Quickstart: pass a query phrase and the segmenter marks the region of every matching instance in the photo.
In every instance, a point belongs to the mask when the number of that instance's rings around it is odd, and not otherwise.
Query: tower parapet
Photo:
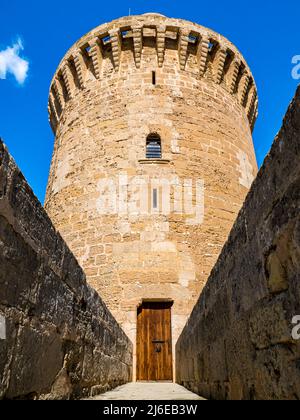
[[[100,80],[108,75],[103,75],[104,60],[111,60],[114,72],[118,72],[122,63],[122,53],[131,49],[137,69],[141,69],[143,45],[149,45],[149,40],[156,50],[158,67],[163,67],[166,49],[178,49],[178,59],[175,65],[196,79],[204,78],[220,85],[230,93],[243,106],[252,130],[258,114],[258,101],[256,84],[249,68],[242,55],[233,44],[221,35],[209,29],[194,23],[179,19],[172,19],[156,13],[150,13],[145,15],[124,17],[98,27],[81,38],[67,53],[59,65],[51,84],[49,99],[49,116],[52,127],[55,133],[62,116],[66,103],[77,96],[79,90],[87,89],[89,79],[96,79]]]

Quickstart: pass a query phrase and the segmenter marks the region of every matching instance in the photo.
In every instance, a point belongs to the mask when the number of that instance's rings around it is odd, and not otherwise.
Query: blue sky
[[[288,105],[292,98],[299,81],[292,78],[292,58],[300,53],[300,0],[254,0],[247,2],[236,0],[205,2],[198,0],[181,1],[177,0],[117,0],[113,2],[94,0],[84,1],[72,0],[0,0],[1,27],[0,32],[0,134],[38,197],[43,203],[53,147],[54,138],[48,123],[47,106],[48,89],[53,74],[60,60],[68,49],[79,37],[100,24],[128,14],[130,7],[132,15],[150,12],[158,12],[171,17],[178,17],[196,22],[219,32],[230,39],[241,51],[253,72],[258,87],[260,104],[260,114],[254,133],[254,141],[259,166],[261,164],[280,126]],[[23,60],[10,62],[10,67],[1,68],[1,57],[12,55],[15,51]],[[25,65],[29,61],[29,70]]]

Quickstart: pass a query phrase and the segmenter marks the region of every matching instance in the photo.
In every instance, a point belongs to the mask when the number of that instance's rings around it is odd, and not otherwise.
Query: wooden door
[[[138,309],[137,328],[137,380],[151,381],[173,380],[172,363],[172,350],[171,327],[171,308],[172,304],[168,302],[158,303],[146,302]]]

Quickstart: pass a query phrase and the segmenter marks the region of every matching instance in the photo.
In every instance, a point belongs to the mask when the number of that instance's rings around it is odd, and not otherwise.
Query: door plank
[[[171,303],[152,303],[146,302],[138,309],[137,326],[137,380],[155,381],[168,380],[172,380],[173,375],[172,368],[172,349],[171,326]],[[161,342],[156,343],[157,340]],[[156,350],[160,350],[158,353]]]

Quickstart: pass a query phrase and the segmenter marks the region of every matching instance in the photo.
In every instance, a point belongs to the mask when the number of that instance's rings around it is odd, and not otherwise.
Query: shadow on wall
[[[177,366],[177,382],[206,398],[217,399],[300,399],[300,378],[299,373],[300,343],[292,333],[294,326],[291,322],[295,316],[300,315],[300,219],[299,215],[300,201],[300,86],[286,115],[282,128],[256,179],[234,226],[228,240],[201,296],[176,346]]]
[[[49,218],[0,140],[0,322],[0,399],[59,399],[76,398],[98,394],[130,381],[132,377],[132,345],[96,292],[87,285],[84,273],[60,236],[54,228]]]

